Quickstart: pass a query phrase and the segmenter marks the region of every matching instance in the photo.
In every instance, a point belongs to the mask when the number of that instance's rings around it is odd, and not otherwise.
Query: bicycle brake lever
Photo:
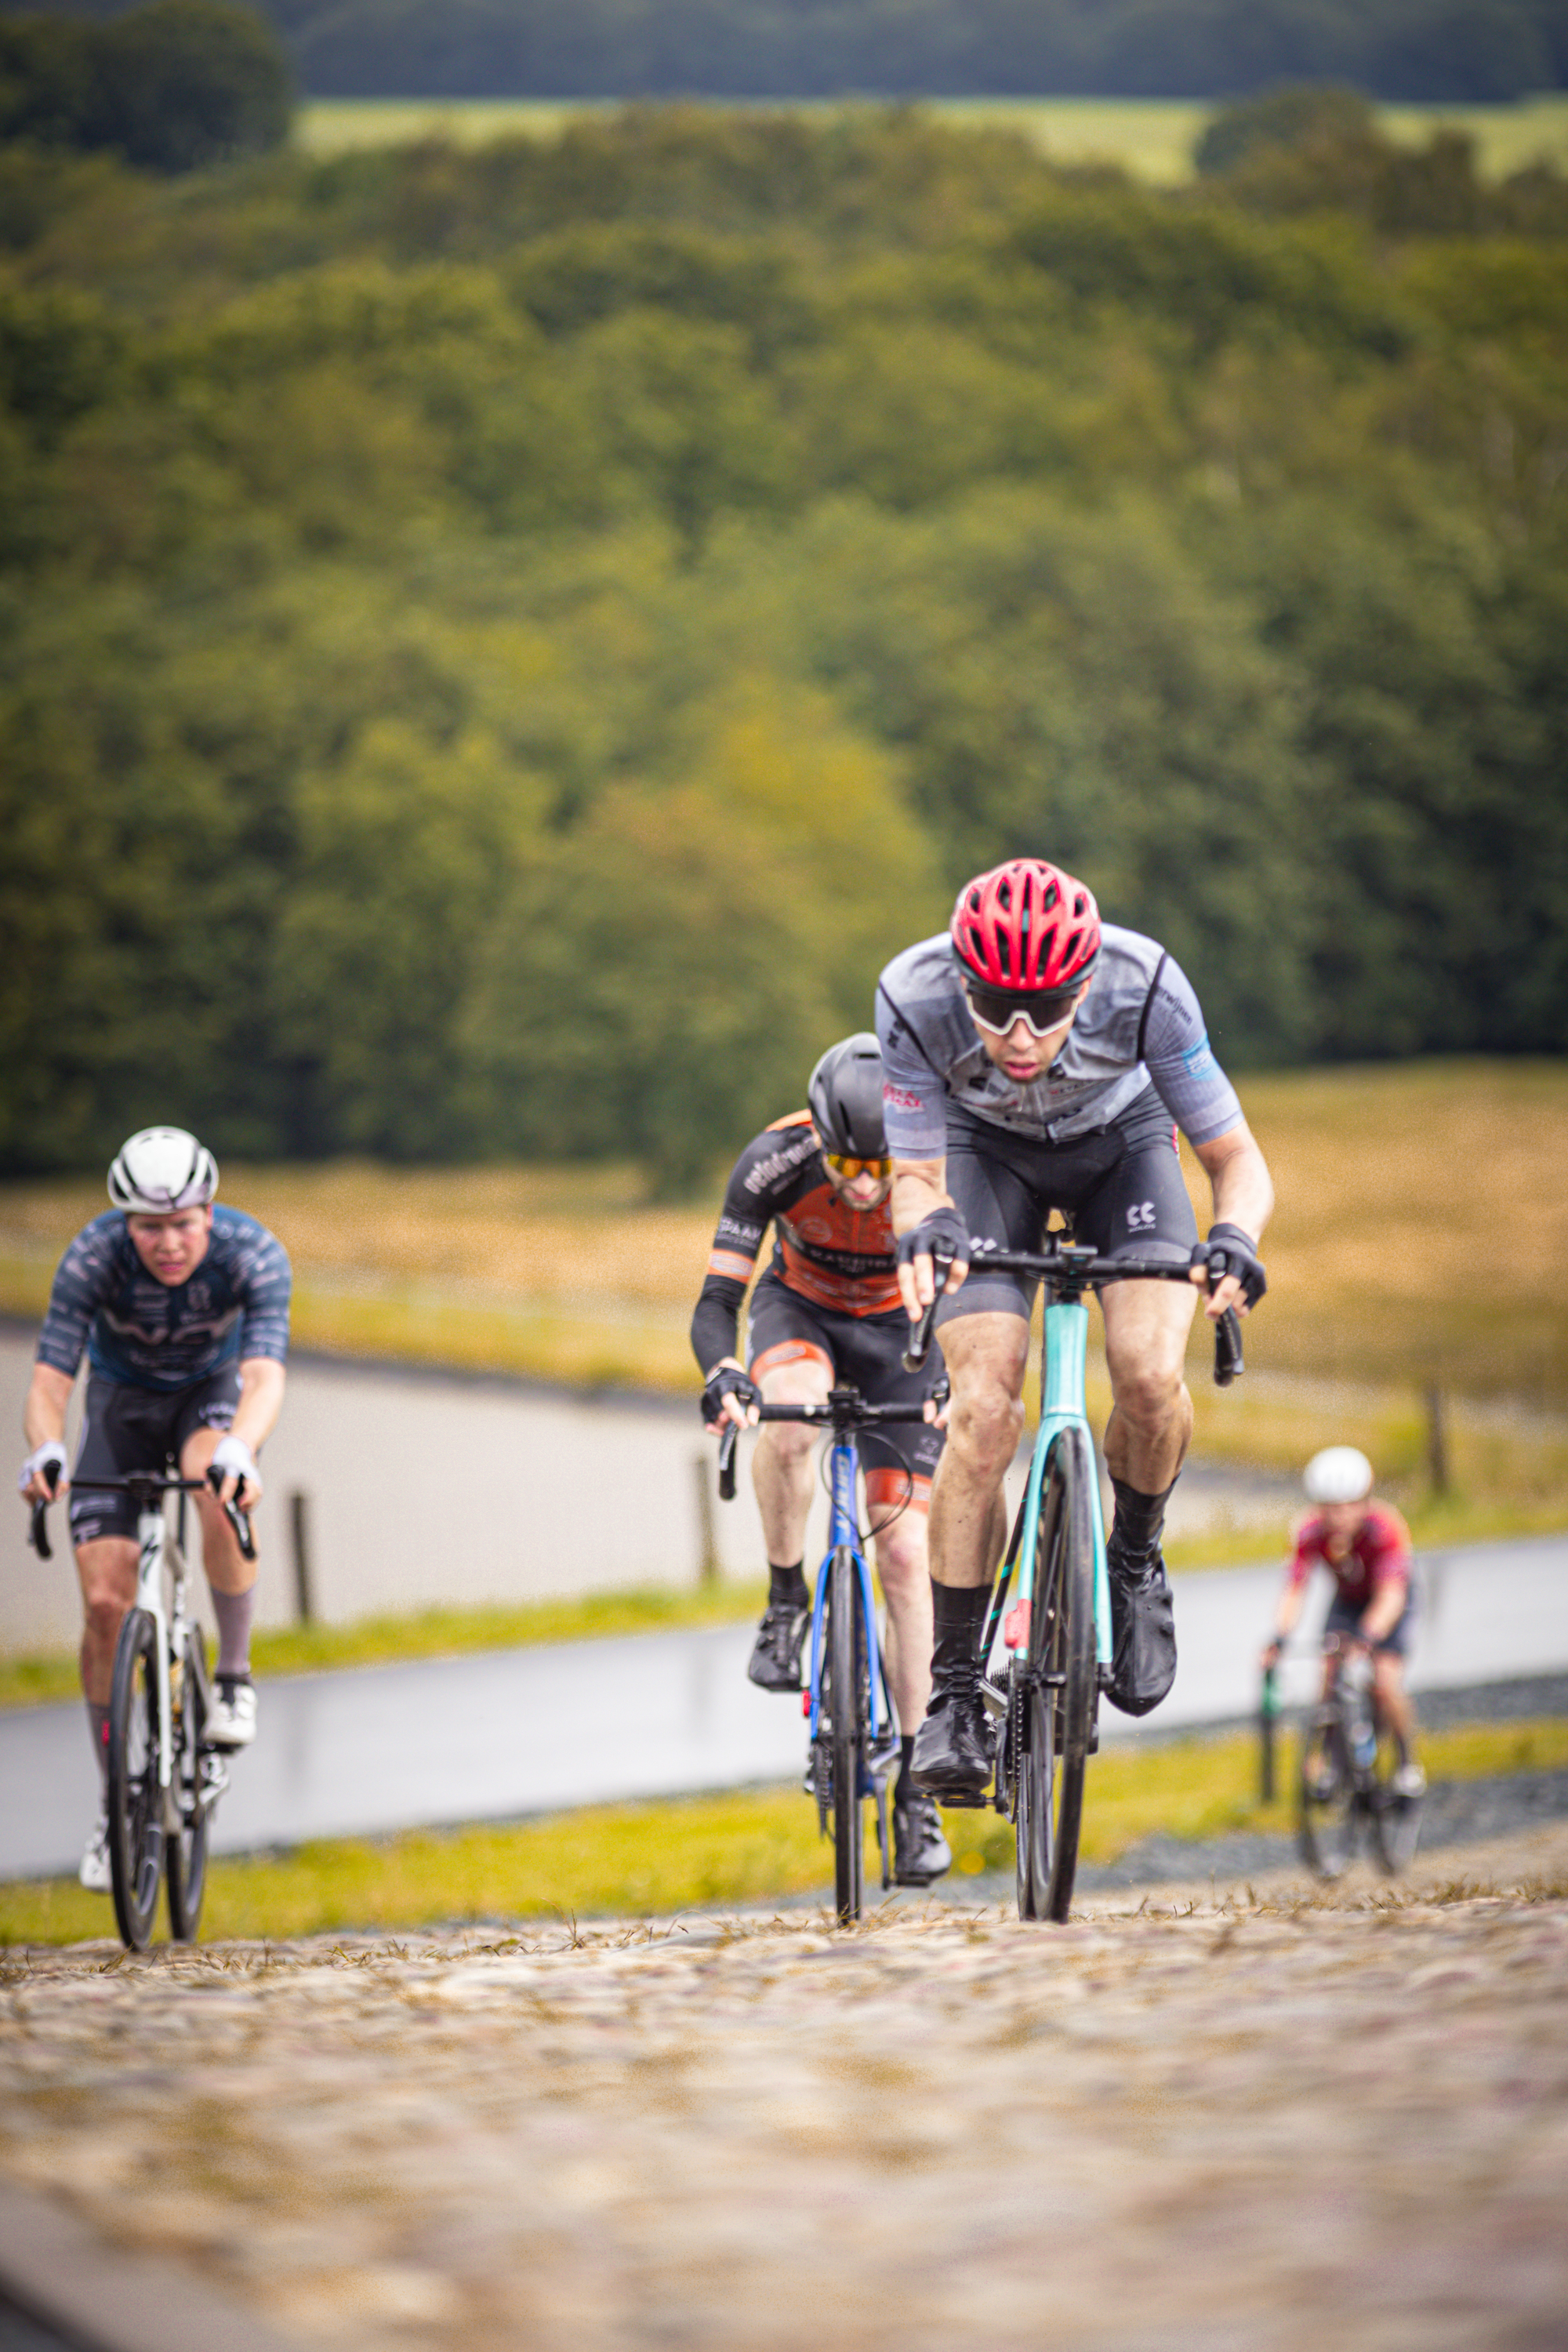
[[[247,1561],[254,1561],[257,1557],[255,1544],[248,1516],[236,1502],[230,1501],[224,1505],[225,1513],[234,1530],[242,1557]]]
[[[931,1258],[934,1288],[932,1299],[924,1310],[902,1355],[904,1370],[914,1373],[922,1368],[929,1354],[934,1329],[934,1321],[938,1305],[945,1291],[947,1277],[953,1261],[952,1254],[933,1249]]]
[[[1235,1309],[1227,1307],[1215,1323],[1214,1383],[1222,1388],[1228,1387],[1245,1370],[1241,1328]]]
[[[720,1436],[718,1491],[721,1500],[733,1500],[736,1490],[736,1457],[739,1432],[735,1423],[727,1420]]]
[[[44,1502],[35,1502],[31,1507],[30,1544],[38,1557],[46,1560],[53,1557],[47,1528],[47,1512],[48,1506]]]

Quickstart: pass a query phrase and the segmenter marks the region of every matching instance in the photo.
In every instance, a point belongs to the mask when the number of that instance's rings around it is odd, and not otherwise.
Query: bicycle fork
[[[831,1565],[835,1552],[844,1547],[850,1550],[858,1576],[868,1653],[869,1729],[873,1745],[890,1725],[882,1722],[882,1678],[871,1572],[859,1545],[855,1487],[857,1457],[854,1446],[834,1443],[830,1456],[831,1504],[828,1549],[817,1576],[813,1604],[811,1639],[809,1737],[814,1743],[819,1737],[821,1710],[821,1672],[824,1632]]]

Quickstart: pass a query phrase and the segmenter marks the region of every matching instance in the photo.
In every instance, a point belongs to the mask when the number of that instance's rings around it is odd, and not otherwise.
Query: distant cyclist
[[[912,1402],[926,1396],[939,1364],[910,1376],[900,1363],[909,1331],[897,1282],[882,1108],[883,1070],[875,1035],[862,1032],[828,1049],[811,1074],[808,1108],[777,1122],[748,1144],[732,1171],[690,1331],[704,1380],[703,1416],[711,1431],[727,1419],[747,1427],[759,1402],[820,1402],[836,1381],[855,1384],[870,1402]],[[910,1756],[931,1689],[931,1612],[925,1524],[931,1488],[944,1433],[930,1421],[861,1433],[866,1493],[889,1619],[886,1664],[904,1738],[893,1803],[895,1875],[900,1885],[929,1885],[952,1863],[934,1802],[911,1785]],[[770,1595],[749,1666],[750,1679],[769,1691],[797,1691],[811,1600],[804,1577],[805,1535],[814,1488],[812,1429],[803,1424],[766,1423],[753,1453],[753,1478],[769,1557]],[[749,1373],[735,1355],[739,1312],[770,1222],[777,1234],[773,1261],[754,1286],[748,1321]]]
[[[1107,1284],[1100,1295],[1113,1405],[1103,1444],[1116,1503],[1108,1544],[1113,1662],[1107,1695],[1124,1711],[1142,1716],[1166,1696],[1176,1670],[1173,1602],[1160,1547],[1164,1513],[1190,1441],[1193,1413],[1183,1366],[1198,1288],[1215,1277],[1206,1312],[1247,1311],[1267,1289],[1258,1243],[1273,1204],[1268,1172],[1231,1086],[1212,1052],[1192,983],[1157,940],[1102,921],[1088,887],[1045,860],[1020,856],[974,878],[960,892],[948,931],[913,945],[884,969],[877,994],[901,1292],[912,1320],[933,1298],[932,1249],[944,1248],[953,1261],[937,1318],[952,1386],[952,1433],[932,1496],[933,1697],[916,1740],[916,1785],[957,1801],[977,1801],[992,1777],[995,1741],[980,1690],[979,1648],[990,1590],[1006,1538],[1003,1481],[1018,1446],[1035,1285],[970,1260],[972,1235],[1014,1252],[1037,1251],[1052,1209],[1067,1217],[1079,1244],[1190,1267],[1192,1286],[1149,1280]],[[1214,1222],[1201,1244],[1174,1144],[1179,1125],[1212,1182]]]
[[[212,1155],[184,1130],[154,1127],[131,1137],[110,1169],[109,1194],[115,1206],[75,1236],[57,1270],[23,1417],[29,1454],[18,1483],[28,1505],[70,1486],[70,1526],[85,1612],[80,1668],[95,1757],[106,1780],[110,1683],[120,1626],[136,1594],[136,1506],[124,1491],[93,1490],[92,1479],[162,1471],[172,1457],[188,1478],[221,1472],[221,1495],[198,1494],[203,1554],[220,1636],[216,1682],[205,1734],[213,1745],[236,1749],[255,1738],[257,1705],[248,1666],[256,1562],[244,1559],[220,1502],[237,1499],[252,1507],[263,1493],[256,1455],[276,1423],[284,1393],[291,1269],[280,1244],[252,1217],[213,1203],[219,1178]],[[80,1865],[80,1884],[97,1892],[110,1889],[106,1811],[102,1804]],[[84,1348],[89,1359],[81,1440],[68,1481],[64,1441],[68,1404]]]
[[[1393,1507],[1373,1499],[1373,1465],[1360,1450],[1344,1445],[1327,1448],[1312,1457],[1304,1473],[1304,1492],[1317,1509],[1300,1524],[1277,1615],[1275,1634],[1262,1654],[1266,1668],[1276,1664],[1300,1619],[1311,1573],[1319,1565],[1330,1570],[1336,1587],[1323,1631],[1342,1643],[1362,1643],[1372,1655],[1376,1702],[1403,1757],[1391,1785],[1400,1796],[1417,1797],[1427,1784],[1416,1754],[1413,1707],[1405,1685],[1405,1666],[1415,1623],[1411,1538],[1405,1519]],[[1324,1652],[1322,1691],[1327,1698],[1339,1669],[1338,1647]]]

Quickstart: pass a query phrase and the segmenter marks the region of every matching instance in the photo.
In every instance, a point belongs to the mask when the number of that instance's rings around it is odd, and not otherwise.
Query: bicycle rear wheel
[[[854,1556],[846,1547],[835,1551],[830,1566],[826,1691],[832,1776],[836,1906],[839,1924],[851,1924],[860,1917],[863,1896],[863,1822],[860,1782],[867,1716],[867,1646],[864,1636],[859,1578]]]
[[[206,1797],[206,1760],[202,1752],[208,1688],[205,1643],[200,1627],[187,1627],[178,1700],[174,1708],[174,1822],[165,1853],[168,1900],[172,1933],[176,1939],[190,1942],[197,1937],[204,1895],[211,1811]]]
[[[1316,1874],[1330,1881],[1339,1877],[1353,1857],[1356,1835],[1357,1796],[1354,1768],[1342,1717],[1336,1706],[1321,1707],[1307,1725],[1302,1737],[1298,1781],[1299,1846],[1303,1859]]]
[[[1020,1917],[1066,1921],[1075,1881],[1086,1772],[1099,1691],[1094,1605],[1093,1460],[1086,1433],[1068,1427],[1057,1437],[1044,1492],[1037,1543],[1027,1663],[1021,1696],[1016,1794],[1017,1887]]]
[[[158,1627],[152,1614],[134,1607],[124,1619],[116,1650],[110,1701],[107,1801],[111,1885],[117,1923],[123,1941],[131,1948],[144,1949],[150,1939],[163,1871],[164,1844],[163,1792],[159,1780]]]

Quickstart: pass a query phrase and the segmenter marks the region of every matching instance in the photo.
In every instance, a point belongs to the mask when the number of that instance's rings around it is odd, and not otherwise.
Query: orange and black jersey
[[[829,1182],[809,1114],[802,1110],[776,1122],[745,1147],[731,1173],[690,1332],[693,1349],[702,1373],[735,1351],[739,1310],[770,1222],[776,1227],[773,1271],[787,1286],[819,1307],[858,1317],[887,1313],[900,1305],[889,1203],[858,1212],[845,1202]]]

